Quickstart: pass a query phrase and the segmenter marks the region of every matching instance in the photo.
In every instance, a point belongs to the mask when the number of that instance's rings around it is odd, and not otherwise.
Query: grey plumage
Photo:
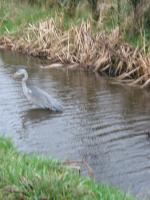
[[[27,78],[28,80],[28,75],[26,70],[24,69],[19,69],[14,75],[15,78],[20,77],[22,77],[22,86],[24,94],[30,103],[31,103],[41,108],[46,109],[46,108],[56,112],[59,112],[63,110],[62,107],[62,105],[55,99],[48,94],[48,93],[37,87],[33,87],[33,86],[28,87],[26,84]]]

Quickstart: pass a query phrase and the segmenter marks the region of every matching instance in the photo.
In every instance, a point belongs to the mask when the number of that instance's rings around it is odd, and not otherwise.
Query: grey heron
[[[14,74],[14,78],[21,78],[22,76],[22,86],[23,92],[26,97],[28,101],[34,105],[36,105],[38,108],[49,109],[56,112],[60,112],[64,109],[62,109],[62,105],[57,100],[52,97],[46,92],[39,88],[31,86],[29,88],[26,83],[28,78],[28,74],[26,70],[24,69],[20,69]]]

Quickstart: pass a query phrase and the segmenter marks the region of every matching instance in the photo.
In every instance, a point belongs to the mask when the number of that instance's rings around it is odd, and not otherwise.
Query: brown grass
[[[150,86],[150,58],[138,49],[133,48],[131,45],[122,42],[118,29],[115,29],[112,33],[108,35],[103,33],[94,33],[93,26],[91,21],[81,23],[81,26],[74,26],[65,32],[61,27],[59,23],[56,24],[54,20],[52,19],[40,23],[36,25],[29,25],[22,37],[18,39],[4,37],[0,39],[0,47],[9,49],[33,56],[44,57],[49,60],[51,64],[56,63],[67,64],[71,67],[76,66],[74,67],[81,66],[86,69],[91,69],[101,74],[104,74],[111,77],[116,77],[117,80],[121,82],[125,82],[131,85],[139,85],[143,88]],[[49,65],[52,66],[62,66],[58,64],[59,65]]]

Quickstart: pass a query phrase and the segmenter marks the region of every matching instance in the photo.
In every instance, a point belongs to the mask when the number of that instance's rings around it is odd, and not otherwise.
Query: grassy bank
[[[97,184],[93,181],[88,178],[85,178],[65,167],[61,164],[56,161],[48,159],[41,158],[36,156],[32,156],[24,155],[18,152],[13,146],[10,141],[0,137],[0,199],[15,200],[26,199],[51,200],[49,199],[62,200],[74,200],[82,199],[91,200],[113,200],[111,199],[120,200],[132,200],[134,199],[116,189],[111,188],[107,186]]]

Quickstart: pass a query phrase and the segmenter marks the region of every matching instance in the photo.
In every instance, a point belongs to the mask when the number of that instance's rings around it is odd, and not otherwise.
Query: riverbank
[[[21,153],[19,153],[9,140],[1,137],[0,140],[0,158],[1,162],[0,169],[0,199],[6,199],[6,198],[11,200],[15,199],[46,199],[44,200],[53,199],[57,199],[62,200],[69,199],[67,200],[79,199],[100,200],[98,199],[108,200],[112,199],[119,200],[132,200],[134,199],[116,189],[103,185],[99,185],[97,184],[89,178],[82,177],[82,176],[65,166],[55,160],[43,158],[38,156],[25,155]]]
[[[17,11],[16,11],[12,20],[10,15],[7,20],[3,20],[1,27],[0,48],[3,48],[29,55],[43,58],[49,60],[50,65],[45,68],[50,68],[54,66],[68,66],[70,68],[76,68],[81,67],[87,70],[92,70],[102,75],[112,77],[119,82],[127,84],[131,86],[139,86],[143,88],[149,87],[150,81],[150,63],[149,54],[145,49],[147,48],[136,48],[132,45],[125,42],[124,37],[117,26],[108,31],[104,31],[104,27],[95,26],[95,23],[91,17],[90,12],[87,12],[86,16],[70,18],[66,16],[62,8],[51,8],[49,11],[42,8],[38,9],[37,5],[31,6],[27,4],[22,5],[26,5],[25,9],[21,9],[22,4],[19,4]],[[0,8],[4,11],[7,8]],[[8,13],[11,11],[7,7]],[[58,65],[51,65],[56,63]]]

